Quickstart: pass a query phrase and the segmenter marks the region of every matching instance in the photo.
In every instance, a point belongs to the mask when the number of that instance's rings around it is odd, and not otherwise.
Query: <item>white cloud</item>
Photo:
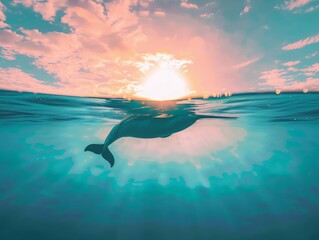
[[[210,18],[215,14],[213,13],[203,13],[205,14],[201,14],[200,17],[202,18],[206,18],[206,19]]]
[[[305,10],[305,14],[306,13],[312,12],[319,8],[319,5],[311,7],[310,7]]]
[[[304,58],[309,59],[316,56],[318,52],[316,52],[318,51],[314,52],[311,54],[306,56],[306,57]]]
[[[270,29],[269,25],[265,25],[264,24],[263,29],[267,30],[271,30]]]

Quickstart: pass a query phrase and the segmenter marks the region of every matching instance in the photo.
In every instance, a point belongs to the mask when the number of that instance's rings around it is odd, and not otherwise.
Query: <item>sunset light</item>
[[[161,101],[162,100],[169,100],[178,99],[183,97],[190,93],[190,91],[187,86],[186,82],[183,78],[179,72],[172,67],[165,63],[162,63],[155,71],[150,74],[138,89],[136,96],[149,99]]]

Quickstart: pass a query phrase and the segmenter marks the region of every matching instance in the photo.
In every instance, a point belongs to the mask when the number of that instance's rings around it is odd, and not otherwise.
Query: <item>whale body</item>
[[[232,117],[206,116],[202,115],[197,115],[192,114],[188,115],[162,116],[136,115],[130,116],[114,126],[106,138],[104,144],[91,144],[86,147],[84,151],[89,151],[97,154],[101,154],[104,159],[110,163],[112,168],[114,164],[114,156],[110,151],[108,147],[115,141],[120,138],[124,137],[145,138],[165,138],[170,136],[175,133],[183,130],[189,127],[195,123],[198,119],[207,118],[234,118]]]

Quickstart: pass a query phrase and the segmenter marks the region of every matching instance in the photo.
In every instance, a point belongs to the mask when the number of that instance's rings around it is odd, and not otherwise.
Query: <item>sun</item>
[[[185,96],[190,93],[186,82],[183,77],[174,67],[170,67],[169,64],[160,64],[160,66],[148,76],[144,82],[138,88],[136,96],[153,100],[161,101],[166,100],[172,100],[181,98]]]

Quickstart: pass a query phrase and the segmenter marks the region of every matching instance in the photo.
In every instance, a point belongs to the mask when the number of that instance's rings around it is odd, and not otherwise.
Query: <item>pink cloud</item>
[[[286,87],[287,90],[296,91],[300,91],[304,89],[307,89],[313,91],[319,91],[319,78],[315,78],[309,77],[311,78],[307,78],[306,81],[300,82],[295,81],[291,86]]]
[[[286,45],[282,47],[282,50],[292,50],[302,48],[308,45],[317,43],[318,41],[319,43],[319,35],[317,35],[315,36],[309,37],[299,41]]]
[[[8,49],[4,48],[2,49],[1,50],[1,56],[3,59],[10,60],[14,60],[15,58],[15,52],[13,51],[8,51]]]
[[[71,33],[67,34],[58,32],[51,32],[44,34],[36,30],[31,30],[19,29],[23,34],[20,35],[10,30],[0,30],[0,43],[3,48],[2,53],[4,57],[13,59],[14,54],[21,54],[26,55],[35,59],[33,64],[38,67],[57,77],[65,91],[73,87],[87,89],[88,95],[102,95],[120,92],[124,82],[129,78],[129,72],[124,69],[133,67],[123,65],[120,60],[128,57],[127,55],[138,41],[142,40],[143,36],[138,27],[138,19],[135,13],[131,12],[129,8],[131,1],[123,1],[108,3],[107,6],[110,11],[106,16],[103,5],[93,2],[87,2],[88,6],[69,6],[66,11],[62,21],[67,24],[73,29]]]
[[[304,6],[310,3],[311,2],[313,1],[311,0],[286,0],[282,6],[278,8],[280,8],[285,9],[290,11],[296,8],[299,8]]]
[[[68,2],[67,0],[56,0],[46,1],[26,0],[14,0],[13,3],[14,5],[19,4],[21,4],[27,7],[33,7],[34,11],[35,11],[41,14],[43,19],[49,21],[53,21],[57,11],[62,8],[67,6]]]
[[[9,27],[5,22],[6,21],[6,17],[4,13],[5,9],[5,7],[2,3],[1,1],[0,3],[0,28],[4,28]]]
[[[303,73],[304,71],[305,76],[313,76],[317,73],[319,72],[319,63],[316,63],[306,68],[302,69]]]
[[[4,45],[2,46],[5,46],[9,44],[16,43],[22,40],[22,37],[11,30],[9,29],[3,29],[5,30],[0,30],[0,43]]]
[[[131,6],[138,3],[137,1],[121,0],[104,3],[96,1],[60,1],[52,1],[52,9],[46,13],[41,10],[40,14],[47,19],[54,19],[56,11],[63,6],[65,13],[61,20],[71,28],[71,33],[53,32],[43,33],[35,29],[26,29],[20,28],[17,33],[8,29],[0,30],[0,43],[3,48],[2,57],[13,58],[16,53],[28,56],[34,59],[32,64],[54,76],[58,81],[55,86],[46,85],[41,81],[32,80],[22,73],[11,70],[1,87],[6,85],[12,87],[18,84],[16,76],[20,78],[26,77],[31,85],[22,85],[16,89],[28,91],[33,88],[44,92],[75,95],[104,96],[119,96],[132,93],[135,87],[145,79],[145,74],[136,66],[136,62],[142,62],[145,54],[167,53],[178,59],[192,60],[191,64],[181,70],[184,77],[190,84],[192,89],[199,91],[220,91],[224,89],[232,91],[241,91],[250,86],[241,73],[232,68],[248,54],[252,54],[253,48],[246,49],[234,42],[232,36],[212,27],[205,26],[200,19],[188,15],[180,14],[165,15],[164,11],[158,11],[153,14],[166,17],[159,20],[155,17],[140,17],[140,12],[130,10]],[[22,1],[26,6],[33,7],[36,11],[40,11],[34,1]]]
[[[0,21],[0,29],[3,28],[9,27],[8,26],[4,21]]]
[[[248,13],[250,11],[251,7],[251,0],[246,0],[246,5],[242,11],[240,12],[240,16],[242,16],[244,14]]]
[[[154,11],[154,15],[162,17],[166,16],[166,13],[165,12],[161,10],[156,10],[158,11]]]
[[[260,83],[261,86],[265,86],[267,88],[276,88],[280,89],[284,91],[300,91],[304,89],[306,89],[318,91],[319,89],[319,83],[318,78],[313,78],[312,76],[314,75],[307,75],[307,73],[312,72],[318,72],[319,70],[319,64],[315,64],[309,67],[310,68],[303,69],[300,71],[305,71],[305,76],[308,76],[305,81],[299,81],[294,78],[298,76],[292,76],[287,74],[289,73],[284,70],[285,69],[274,69],[269,71],[265,71],[261,73],[260,79],[264,80],[264,82]]]
[[[33,91],[51,93],[52,91],[52,87],[44,85],[42,82],[21,71],[20,69],[14,68],[0,68],[0,89],[14,90],[19,91],[26,91],[35,92]],[[7,80],[10,79],[10,81]]]
[[[261,58],[262,57],[258,57],[251,59],[235,65],[232,67],[238,69],[246,67],[260,60]]]
[[[300,63],[300,61],[292,61],[288,62],[281,64],[284,66],[291,67],[296,65]]]
[[[149,11],[143,10],[141,11],[139,11],[139,15],[142,16],[147,17],[145,16],[149,16]]]
[[[49,1],[45,2],[35,2],[34,5],[34,10],[42,15],[43,19],[49,21],[53,21],[57,11],[59,9],[66,5],[66,1]]]
[[[149,2],[146,2],[142,1],[138,4],[141,6],[145,8],[149,7]]]
[[[251,6],[245,6],[243,10],[241,11],[240,15],[242,15],[249,12],[251,8]]]
[[[286,76],[287,72],[283,69],[272,69],[274,70],[266,71],[262,72],[261,75],[260,79],[265,80],[264,82],[259,85],[266,85],[276,87],[280,87],[284,86],[287,80],[291,80],[292,79]]]
[[[57,83],[55,86],[51,85],[45,84],[45,82],[37,79],[24,72],[20,69],[16,68],[0,68],[0,89],[12,90],[24,92],[23,91],[38,93],[43,93],[64,95],[83,96],[91,96],[93,92],[95,96],[106,96],[102,93],[101,95],[98,91],[98,86],[91,83],[90,90],[87,86],[83,88],[83,84],[81,81],[77,82],[73,82],[72,85],[67,84],[63,83]]]
[[[13,3],[14,4],[22,4],[27,7],[31,7],[32,5],[36,3],[36,1],[34,0],[14,0]]]
[[[293,67],[288,67],[287,70],[291,72],[298,72],[299,70]]]
[[[181,7],[189,9],[198,9],[198,6],[195,4],[187,2],[187,0],[182,0],[181,4],[180,5]]]
[[[139,5],[144,8],[147,8],[151,5],[149,4],[153,2],[156,0],[140,0],[136,3]]]

